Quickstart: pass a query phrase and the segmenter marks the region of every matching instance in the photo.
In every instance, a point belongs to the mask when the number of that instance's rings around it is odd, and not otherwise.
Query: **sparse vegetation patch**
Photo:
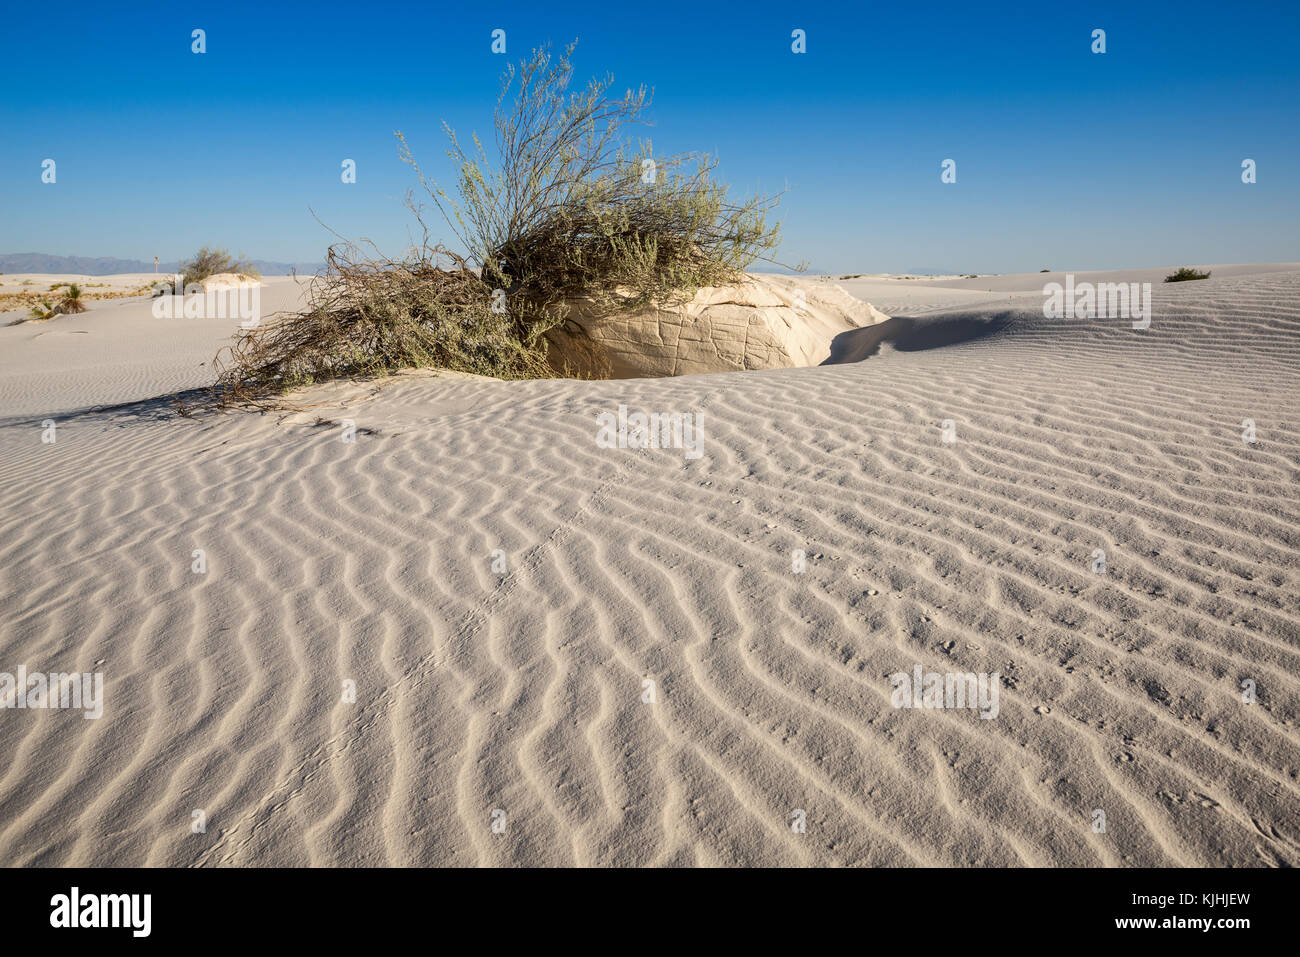
[[[580,297],[612,310],[690,299],[700,287],[736,281],[754,261],[771,258],[778,244],[779,226],[767,220],[778,199],[760,196],[732,204],[725,186],[713,181],[717,160],[702,153],[656,157],[649,142],[625,139],[625,126],[642,121],[651,97],[644,88],[611,99],[609,76],[570,93],[572,45],[556,58],[544,47],[503,75],[495,118],[495,160],[475,135],[466,148],[453,129],[445,126],[457,179],[454,197],[426,176],[399,132],[400,150],[465,251],[463,255],[430,243],[420,204],[406,197],[425,238],[398,260],[363,254],[356,244],[344,243],[331,249],[325,273],[314,281],[307,308],[246,332],[217,358],[216,400],[264,403],[287,388],[336,376],[373,375],[413,366],[437,366],[505,378],[554,375],[558,364],[550,354],[546,332],[565,321],[568,303]]]
[[[1167,276],[1163,281],[1167,283],[1172,282],[1191,281],[1207,279],[1212,275],[1209,271],[1200,272],[1188,267],[1180,267],[1177,271]]]

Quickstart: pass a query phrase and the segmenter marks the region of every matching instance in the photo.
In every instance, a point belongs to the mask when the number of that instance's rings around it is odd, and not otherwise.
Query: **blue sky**
[[[490,52],[491,30],[507,30],[507,58],[517,62],[539,43],[578,40],[577,78],[613,71],[616,91],[643,83],[656,89],[650,129],[656,153],[710,150],[735,194],[785,189],[781,258],[833,272],[926,271],[998,272],[1300,259],[1300,4],[1008,4],[578,3],[406,4],[321,1],[309,4],[21,4],[10,6],[1,42],[0,251],[172,260],[212,243],[262,259],[315,262],[332,239],[310,211],[343,236],[373,238],[386,252],[400,253],[412,221],[401,200],[414,175],[398,158],[393,130],[403,130],[426,170],[450,182],[439,122],[488,134],[503,58]],[[1258,183],[1242,185],[1239,165],[1247,156],[1258,163]],[[207,30],[207,54],[190,53],[193,28]],[[41,161],[57,160],[57,184],[41,184]],[[1107,53],[1090,53],[1092,29],[1106,29]],[[357,183],[339,181],[343,158],[357,161]],[[807,31],[807,54],[789,50],[794,28]],[[957,162],[957,183],[940,183],[940,163]]]

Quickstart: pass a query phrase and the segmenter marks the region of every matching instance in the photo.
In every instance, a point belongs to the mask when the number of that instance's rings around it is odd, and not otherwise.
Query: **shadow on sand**
[[[927,350],[982,339],[999,333],[1009,325],[1014,315],[1011,311],[973,316],[895,317],[882,323],[841,333],[832,340],[830,356],[822,365],[859,362],[877,354],[882,343],[890,342],[896,350],[907,352]]]
[[[208,412],[210,408],[205,404],[210,398],[212,391],[204,386],[173,394],[167,394],[145,399],[106,405],[99,405],[70,409],[53,414],[34,414],[0,417],[0,427],[17,426],[40,427],[46,419],[53,419],[60,424],[75,420],[86,422],[124,426],[130,422],[140,420],[165,421],[183,418],[182,408],[194,413]]]

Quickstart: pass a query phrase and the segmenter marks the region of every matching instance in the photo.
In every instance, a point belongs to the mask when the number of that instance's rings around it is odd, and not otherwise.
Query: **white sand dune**
[[[886,313],[914,315],[925,312],[974,306],[1003,304],[1023,296],[1033,296],[1040,307],[1043,286],[1049,282],[1064,283],[1066,273],[1061,271],[967,277],[892,277],[869,275],[854,279],[842,279],[837,276],[815,277],[815,281],[837,284],[859,298],[872,303]],[[1145,282],[1159,284],[1178,267],[1168,266],[1129,270],[1073,271],[1076,282]],[[1237,276],[1293,271],[1300,267],[1294,263],[1192,266],[1212,270],[1212,280]]]
[[[314,390],[321,407],[299,414],[171,417],[162,402],[98,409],[201,384],[228,325],[152,320],[146,303],[104,304],[83,315],[0,329],[0,670],[102,671],[105,715],[0,709],[0,865],[225,865],[1293,865],[1300,856],[1300,266],[1156,287],[1152,328],[1134,332],[1124,320],[1044,320],[1037,273],[987,293],[998,301],[896,323],[889,338],[841,343],[850,364],[652,380],[503,382],[427,374]],[[1000,674],[1000,712],[894,709],[889,674],[924,670]],[[618,409],[702,414],[703,454],[598,447],[596,415]],[[953,285],[863,296],[895,316],[924,311]],[[41,443],[43,419],[57,420],[57,442]],[[1106,551],[1106,573],[1090,570],[1094,549]],[[193,550],[205,551],[207,573],[192,572]],[[344,418],[356,421],[356,442],[342,442]],[[1257,442],[1243,442],[1243,419],[1255,421]],[[271,285],[286,307],[300,291]]]
[[[74,283],[82,286],[85,291],[129,291],[145,287],[166,277],[156,273],[123,273],[98,276],[84,274],[0,273],[0,293],[10,293],[27,291],[42,292],[48,291],[52,285]]]
[[[0,422],[15,415],[51,415],[140,400],[212,383],[211,360],[241,326],[239,318],[154,319],[152,298],[137,298],[89,302],[85,313],[60,316],[50,321],[4,325],[0,318]],[[295,307],[304,295],[308,278],[266,277],[260,290],[260,308],[265,316]]]

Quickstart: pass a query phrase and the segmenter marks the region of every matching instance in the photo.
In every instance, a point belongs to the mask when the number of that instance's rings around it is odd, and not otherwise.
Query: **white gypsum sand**
[[[152,319],[147,300],[93,304],[87,314],[0,329],[0,671],[103,672],[103,718],[67,711],[0,711],[0,862],[13,865],[595,864],[1294,865],[1300,862],[1300,265],[1212,268],[1210,281],[1162,285],[1153,269],[1154,322],[1044,319],[1040,287],[1062,273],[958,280],[835,281],[897,319],[848,334],[836,365],[662,379],[507,382],[428,373],[313,388],[307,413],[170,416],[154,396],[211,382],[209,360],[238,322]],[[620,408],[700,416],[703,453],[598,446],[597,416]],[[923,672],[1000,675],[998,711],[893,708],[890,674]],[[292,307],[301,289],[268,279],[266,310]]]

